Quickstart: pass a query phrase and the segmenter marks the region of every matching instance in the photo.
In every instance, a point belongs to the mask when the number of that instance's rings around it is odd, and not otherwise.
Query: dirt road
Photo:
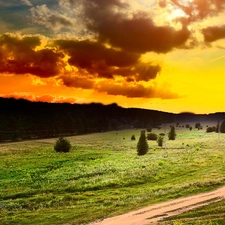
[[[100,221],[89,224],[92,225],[145,225],[158,222],[163,219],[175,215],[180,214],[187,211],[197,208],[201,206],[207,205],[213,202],[219,201],[225,198],[225,187],[209,192],[188,197],[181,198],[163,203],[153,205],[134,211],[125,214],[110,218]]]

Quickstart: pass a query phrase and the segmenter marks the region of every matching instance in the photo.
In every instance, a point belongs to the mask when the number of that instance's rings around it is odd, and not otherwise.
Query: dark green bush
[[[141,134],[137,145],[137,153],[139,156],[144,155],[148,152],[148,145],[145,133],[145,130],[143,130],[142,132],[141,130]]]
[[[131,138],[131,140],[136,140],[135,135],[132,135]]]
[[[207,133],[214,132],[216,131],[216,127],[214,126],[212,127],[207,127],[206,131]]]
[[[151,132],[152,131],[152,127],[148,127],[146,130],[148,131],[146,132]]]
[[[150,140],[157,140],[158,137],[157,134],[153,133],[149,133],[148,135],[147,133],[147,139]]]
[[[220,131],[221,133],[225,133],[225,121],[222,121],[221,125],[220,123]]]
[[[176,136],[175,128],[176,127],[172,126],[169,133],[168,132],[168,136],[169,140],[175,140]]]
[[[71,147],[70,141],[62,137],[60,137],[56,142],[54,146],[55,151],[58,152],[69,152],[72,146]]]
[[[159,136],[157,140],[158,146],[162,147],[163,145],[163,138],[164,140],[163,136]]]

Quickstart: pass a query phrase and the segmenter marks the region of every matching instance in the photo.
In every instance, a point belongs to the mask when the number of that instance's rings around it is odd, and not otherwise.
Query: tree
[[[58,152],[69,152],[71,148],[71,144],[70,144],[69,140],[66,139],[62,137],[58,138],[54,146],[55,151]]]
[[[132,135],[131,138],[131,140],[136,140],[135,135]]]
[[[160,135],[157,140],[158,146],[161,147],[163,146],[163,138],[164,140],[163,136]]]
[[[142,131],[141,132],[140,136],[137,146],[137,152],[139,156],[144,155],[148,152],[148,145],[145,133],[145,130],[144,130]]]
[[[220,126],[220,131],[221,133],[225,133],[225,121],[222,121],[221,125]]]
[[[176,127],[172,126],[169,133],[168,132],[168,136],[169,140],[175,140],[176,136],[175,128]]]

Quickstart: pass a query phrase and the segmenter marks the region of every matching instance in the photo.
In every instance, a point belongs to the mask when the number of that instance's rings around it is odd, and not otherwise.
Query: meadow
[[[148,141],[149,151],[145,156],[137,156],[136,146],[141,130],[131,130],[115,131],[68,137],[72,145],[70,153],[55,153],[53,146],[57,138],[0,144],[0,224],[7,225],[24,224],[41,225],[86,224],[90,222],[124,213],[147,205],[214,189],[225,184],[225,134],[207,133],[205,125],[202,130],[193,129],[192,131],[183,127],[176,128],[177,138],[173,141],[166,141],[166,149],[158,146],[156,141]],[[210,213],[211,217],[201,218],[201,222],[197,220],[198,211],[175,218],[171,224],[185,224],[179,221],[186,221],[186,224],[194,224],[215,219],[215,213],[211,206],[200,209]],[[225,209],[225,203],[221,200],[214,208]],[[156,133],[163,133],[165,128],[152,130]],[[224,215],[222,219],[218,217],[217,222],[225,222]],[[136,141],[131,141],[132,134],[136,137]],[[169,124],[166,129],[169,130]]]

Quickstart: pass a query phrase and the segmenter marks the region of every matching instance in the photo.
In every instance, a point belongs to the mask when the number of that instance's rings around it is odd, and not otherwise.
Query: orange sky
[[[225,112],[225,90],[224,86],[225,76],[225,0],[108,0],[18,0],[4,1],[0,0],[0,96],[7,97],[25,98],[34,101],[82,103],[99,102],[106,104],[115,103],[121,106],[153,109],[176,113],[185,111],[198,113]]]

